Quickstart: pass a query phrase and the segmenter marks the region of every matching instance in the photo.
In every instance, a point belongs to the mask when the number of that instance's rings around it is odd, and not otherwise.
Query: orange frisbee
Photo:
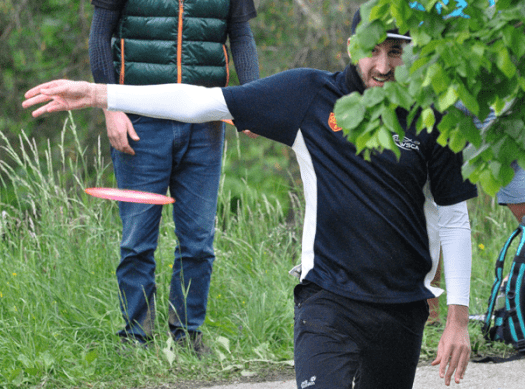
[[[111,188],[88,188],[84,191],[92,196],[107,199],[128,202],[151,204],[157,204],[162,205],[176,202],[174,198],[164,195],[141,191]]]

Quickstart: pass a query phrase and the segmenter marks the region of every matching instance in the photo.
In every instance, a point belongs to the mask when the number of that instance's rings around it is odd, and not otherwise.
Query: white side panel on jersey
[[[429,249],[432,262],[432,267],[429,273],[425,276],[424,285],[436,298],[443,293],[443,289],[431,285],[431,281],[433,280],[436,273],[440,258],[440,254],[441,248],[440,243],[439,228],[438,224],[439,220],[437,204],[435,203],[429,187],[429,183],[428,179],[423,189],[425,196],[424,210],[426,221],[427,230],[429,242]]]
[[[301,176],[303,183],[306,204],[305,209],[305,217],[302,242],[302,253],[301,260],[302,264],[301,281],[314,266],[314,245],[316,233],[317,219],[317,179],[311,156],[306,146],[301,130],[299,130],[297,134],[296,138],[292,147],[296,155],[297,160],[300,167]]]

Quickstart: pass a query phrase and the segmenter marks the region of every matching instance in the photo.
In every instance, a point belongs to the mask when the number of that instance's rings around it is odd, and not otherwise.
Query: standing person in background
[[[224,123],[217,121],[198,124],[190,124],[104,110],[114,169],[118,187],[164,194],[169,190],[176,199],[173,214],[177,244],[169,297],[169,329],[176,342],[190,345],[198,355],[209,353],[209,348],[203,344],[200,328],[205,319],[208,294],[214,258],[213,239],[224,136]],[[248,21],[257,15],[253,0],[188,0],[184,1],[158,0],[91,0],[95,7],[89,40],[89,53],[93,77],[96,83],[137,85],[150,84],[181,83],[210,87],[227,85],[229,77],[226,41],[229,37],[233,60],[241,85],[259,78],[257,50]],[[158,239],[162,206],[119,202],[119,211],[123,226],[120,263],[116,272],[120,291],[121,309],[126,325],[119,333],[123,342],[136,341],[143,344],[152,338],[155,314],[155,254]]]

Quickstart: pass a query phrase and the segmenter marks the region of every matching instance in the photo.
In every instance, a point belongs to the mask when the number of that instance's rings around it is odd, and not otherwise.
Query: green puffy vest
[[[120,20],[113,41],[113,52],[115,69],[119,83],[131,85],[140,85],[174,83],[183,83],[210,87],[227,85],[229,76],[227,50],[225,44],[227,36],[227,19],[229,14],[230,0],[128,0],[122,11]]]

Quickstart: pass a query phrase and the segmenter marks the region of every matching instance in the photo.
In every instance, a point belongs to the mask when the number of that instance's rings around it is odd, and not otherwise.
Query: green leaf
[[[459,129],[454,129],[456,130],[451,131],[448,144],[450,149],[456,153],[457,153],[463,150],[466,145],[467,141],[463,134]]]
[[[368,123],[361,134],[357,138],[355,142],[356,149],[358,155],[362,151],[369,145],[369,141],[374,138],[375,131],[380,125],[379,119],[377,119]]]
[[[500,182],[502,186],[505,186],[509,184],[512,180],[514,176],[514,169],[510,166],[507,164],[500,164],[497,174],[493,172],[494,177]]]
[[[494,177],[498,177],[499,175],[500,170],[502,166],[502,165],[500,162],[496,161],[490,161],[489,163],[489,167],[491,172]]]
[[[429,43],[423,47],[420,53],[420,56],[430,58],[426,56],[428,56],[434,52],[435,52],[437,48],[444,44],[444,40],[434,40]]]
[[[436,62],[434,71],[431,77],[432,86],[436,94],[438,95],[446,90],[449,86],[451,82],[450,79],[440,65]]]
[[[404,136],[404,131],[400,124],[399,123],[398,118],[395,112],[395,109],[388,107],[383,110],[382,115],[383,122],[387,129],[393,132],[398,134],[402,139]]]
[[[440,112],[443,112],[457,101],[458,97],[455,87],[451,85],[451,86],[448,87],[447,91],[439,96],[437,103],[437,107]]]
[[[398,83],[404,84],[408,84],[410,80],[410,72],[405,64],[400,66],[397,66],[395,70],[395,78]]]
[[[519,142],[521,139],[523,135],[523,129],[525,128],[525,124],[523,120],[519,118],[515,118],[517,119],[506,119],[502,125],[503,129],[514,141]]]
[[[518,80],[519,85],[524,92],[525,90],[525,78],[523,77],[519,77]]]
[[[479,111],[479,105],[476,99],[467,89],[462,83],[460,83],[457,89],[457,93],[460,99],[468,110],[473,114],[478,117]]]
[[[357,91],[351,94],[343,97],[336,102],[334,109],[334,111],[338,125],[345,129],[349,129],[350,130],[356,128],[361,123],[364,118],[366,112],[366,108],[361,102],[361,96]]]
[[[370,18],[373,8],[377,6],[379,4],[379,0],[373,0],[365,2],[362,6],[361,4],[360,10],[362,21],[363,25],[364,24],[368,23],[371,19]]]
[[[377,87],[375,88],[370,88],[366,89],[363,95],[362,102],[363,105],[368,108],[372,107],[378,104],[384,100],[385,98],[385,92],[383,88]]]
[[[368,142],[372,139],[374,135],[372,131],[368,131],[370,132],[365,132],[358,136],[355,141],[356,151],[357,154],[361,153],[367,146]]]
[[[370,13],[369,20],[372,21],[378,19],[382,19],[389,16],[388,13],[390,9],[389,4],[379,4],[372,8],[371,12]]]
[[[359,42],[359,40],[353,38],[350,40],[349,51],[352,63],[356,64],[360,59],[368,57],[371,55],[371,50],[372,49],[368,50],[363,49]]]
[[[462,174],[464,179],[469,179],[473,183],[477,183],[480,181],[480,177],[483,172],[488,169],[488,164],[484,161],[477,160],[473,162],[470,161],[462,166]]]
[[[397,24],[399,28],[400,33],[404,33],[409,27],[405,21],[409,19],[412,15],[413,11],[406,1],[395,1],[390,3],[390,11]]]
[[[383,88],[385,93],[391,103],[409,110],[413,103],[413,99],[407,89],[396,82],[387,82]]]
[[[507,144],[508,140],[508,138],[506,135],[502,137],[497,142],[492,145],[492,150],[495,156],[499,157],[503,156],[504,153],[506,153]]]
[[[380,145],[384,147],[386,149],[390,149],[392,146],[392,134],[389,130],[384,127],[380,127],[379,131],[377,133],[377,137]]]
[[[500,114],[501,112],[505,106],[505,101],[498,96],[496,96],[493,105],[496,114]]]
[[[525,54],[525,41],[523,38],[523,31],[511,25],[507,25],[502,31],[503,40],[506,46],[510,48],[515,55],[519,58]]]
[[[412,65],[410,69],[411,74],[412,73],[424,66],[428,64],[431,60],[431,58],[429,57],[421,57],[423,58],[418,58]]]
[[[431,108],[427,108],[423,110],[421,115],[423,124],[429,133],[433,130],[435,122],[435,118],[433,110]]]
[[[430,35],[421,30],[411,30],[411,35],[413,44],[417,46],[423,46],[429,43],[432,39]]]
[[[381,127],[378,132],[377,136],[379,143],[383,148],[387,150],[391,150],[395,155],[398,160],[401,154],[401,153],[397,144],[394,142],[393,135],[387,128],[383,127]],[[398,135],[404,137],[404,132],[402,135]]]
[[[498,50],[497,57],[497,61],[496,63],[499,69],[504,73],[506,77],[510,79],[511,78],[516,74],[516,68],[512,61],[511,62],[510,56],[506,48],[503,47]]]
[[[361,24],[356,31],[356,37],[359,41],[359,45],[365,50],[372,50],[375,46],[386,38],[386,30],[384,25],[380,20],[375,20],[370,23],[365,25]]]
[[[479,181],[484,191],[491,196],[495,196],[501,186],[494,178],[491,173],[488,169],[482,172],[479,177]]]
[[[426,12],[431,12],[436,4],[437,4],[439,0],[428,0],[426,1],[422,1],[422,5],[424,5]]]
[[[482,139],[480,131],[474,124],[471,118],[464,118],[461,122],[459,128],[467,140],[469,142],[478,147],[481,145]]]
[[[227,352],[231,354],[230,347],[230,341],[228,338],[221,336],[219,336],[216,340]]]
[[[465,163],[462,167],[462,175],[465,180],[468,179],[474,184],[478,181],[474,178],[474,174],[476,170],[476,166],[473,164],[469,163]]]

